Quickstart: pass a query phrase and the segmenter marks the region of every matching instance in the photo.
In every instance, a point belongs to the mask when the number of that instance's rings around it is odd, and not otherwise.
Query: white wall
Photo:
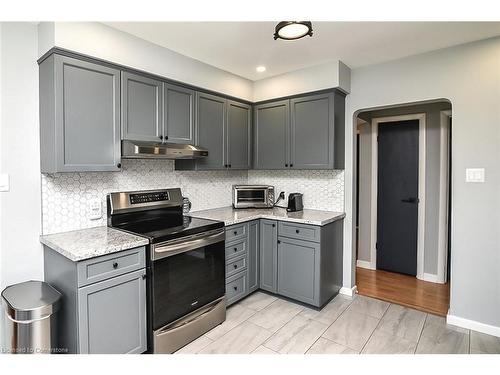
[[[41,23],[40,28],[40,56],[53,46],[60,47],[106,60],[182,82],[247,100],[253,100],[253,83],[249,80],[183,55],[97,22],[56,22],[54,23]]]
[[[339,61],[335,61],[298,70],[260,80],[254,82],[253,93],[253,98],[255,102],[315,91],[337,87],[348,93],[350,90],[350,69],[346,65]]]
[[[37,26],[29,23],[1,23],[1,66],[0,95],[1,99],[0,144],[0,173],[8,173],[10,177],[10,192],[0,192],[0,230],[1,276],[0,285],[2,289],[7,285],[26,280],[43,278],[43,259],[39,237],[41,227],[40,174],[39,147],[38,89],[37,42]]]
[[[352,254],[354,198],[353,194],[354,178],[354,124],[356,112],[363,109],[446,98],[451,101],[453,110],[452,179],[452,208],[451,315],[485,324],[500,336],[500,125],[500,37],[376,65],[355,69],[351,73],[351,94],[346,99],[346,164],[345,179],[346,209],[344,255],[344,287],[355,285],[354,263]],[[486,171],[486,182],[481,184],[465,183],[464,179],[466,167],[484,167]]]

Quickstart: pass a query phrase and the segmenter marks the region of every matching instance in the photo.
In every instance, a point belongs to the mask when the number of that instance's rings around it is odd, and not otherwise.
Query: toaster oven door
[[[267,203],[268,201],[268,189],[248,188],[239,188],[234,190],[233,199],[233,206],[236,208],[259,208],[268,207]]]

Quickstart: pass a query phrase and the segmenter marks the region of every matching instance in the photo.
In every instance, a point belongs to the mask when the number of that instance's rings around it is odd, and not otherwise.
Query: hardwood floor
[[[415,277],[379,270],[370,270],[358,267],[356,270],[356,283],[359,294],[402,305],[426,312],[442,316],[446,316],[449,308],[449,284],[438,284],[419,280]]]

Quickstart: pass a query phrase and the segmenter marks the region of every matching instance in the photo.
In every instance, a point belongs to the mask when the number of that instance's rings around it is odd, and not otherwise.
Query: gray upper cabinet
[[[163,90],[161,81],[144,76],[127,72],[122,72],[122,95],[121,99],[122,111],[122,138],[127,140],[160,142],[163,138],[162,102]]]
[[[226,106],[227,102],[224,98],[208,94],[197,92],[196,98],[197,104],[197,138],[196,143],[200,146],[208,149],[208,156],[200,159],[196,162],[198,169],[226,169],[225,165],[226,155],[224,137],[225,139]]]
[[[40,102],[41,173],[93,171],[113,171],[120,170],[120,73],[117,69],[55,54],[44,60],[39,66]]]
[[[249,223],[248,227],[248,284],[249,292],[253,292],[259,288],[259,238],[260,238],[259,231],[259,221],[257,220]]]
[[[164,111],[163,115],[164,121],[164,128],[163,133],[164,137],[164,141],[174,143],[195,144],[195,91],[190,89],[166,83],[164,83]]]
[[[290,100],[291,117],[290,160],[290,167],[298,169],[332,169],[334,165],[334,97],[333,93],[327,93],[318,95],[296,98]]]
[[[226,148],[226,153],[227,157],[224,164],[229,168],[234,169],[249,169],[251,166],[251,105],[229,100],[227,102],[227,118],[226,127],[227,131]]]
[[[78,290],[79,310],[79,353],[90,354],[105,353],[109,354],[120,353],[141,353],[147,351],[146,334],[146,292],[145,269],[143,269],[83,287]]]
[[[283,100],[254,106],[254,169],[284,169],[288,167],[289,161],[289,100]]]
[[[278,240],[278,283],[277,288],[278,294],[306,303],[313,305],[319,305],[320,279],[320,244],[311,242],[287,238],[280,236]]]
[[[277,293],[277,228],[276,221],[273,220],[261,219],[260,223],[260,288],[273,293]]]

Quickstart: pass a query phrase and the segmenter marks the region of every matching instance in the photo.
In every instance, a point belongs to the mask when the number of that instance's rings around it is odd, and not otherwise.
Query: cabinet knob
[[[300,231],[299,229],[296,229],[296,230],[297,235]]]
[[[169,138],[167,134],[164,138],[166,139],[164,140],[168,140]]]
[[[293,164],[290,164],[290,167],[293,167]]]
[[[145,275],[147,274],[143,274],[142,277],[142,279],[146,279],[147,276]]]
[[[234,269],[237,269],[239,267],[236,265],[237,264],[233,265]]]
[[[229,164],[228,167],[231,168],[231,164]]]
[[[117,168],[121,168],[122,164],[121,166],[121,163],[117,163]]]
[[[235,246],[234,251],[235,252],[237,252],[237,248]]]
[[[236,292],[238,288],[235,286],[233,288]]]
[[[233,232],[235,236],[236,235],[239,233],[236,231]]]
[[[279,244],[281,244],[281,241],[279,240],[276,242]]]
[[[285,164],[285,167],[288,167],[288,164]]]
[[[160,140],[163,140],[163,136],[161,134],[159,137]]]
[[[224,164],[224,167],[227,168],[228,166],[228,164]]]
[[[273,229],[276,225],[274,224],[272,224]]]
[[[115,270],[118,266],[118,263],[116,262],[113,263],[113,267]]]

